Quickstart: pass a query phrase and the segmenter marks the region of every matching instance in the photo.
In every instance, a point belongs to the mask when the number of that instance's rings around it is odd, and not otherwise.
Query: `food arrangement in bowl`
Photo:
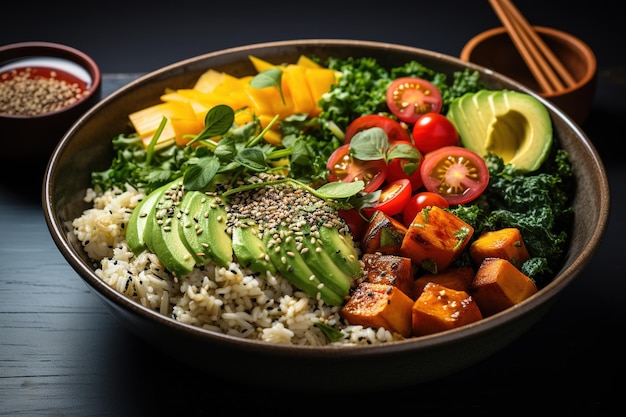
[[[113,120],[97,107],[74,126],[52,157],[43,189],[50,226],[67,259],[127,322],[147,327],[137,332],[166,349],[179,345],[191,354],[209,348],[236,356],[241,370],[252,364],[246,353],[257,353],[280,374],[295,365],[313,373],[312,381],[334,365],[358,376],[358,362],[369,356],[387,358],[379,364],[395,374],[370,383],[390,386],[427,379],[469,365],[514,339],[542,314],[564,283],[572,279],[592,254],[603,231],[606,213],[598,214],[599,225],[577,224],[578,189],[576,161],[591,148],[566,118],[528,90],[452,58],[401,46],[353,41],[295,41],[229,50],[176,64],[137,81],[98,105],[115,111]],[[77,158],[72,149],[92,140],[95,145],[87,160]],[[78,164],[86,177],[66,179],[61,192],[60,175]],[[602,167],[596,156],[586,165],[603,185]],[[454,354],[484,343],[490,346],[460,358]],[[563,143],[564,134],[583,142],[582,148]],[[213,372],[228,373],[227,368],[211,362]],[[397,367],[404,358],[410,366],[401,372]]]

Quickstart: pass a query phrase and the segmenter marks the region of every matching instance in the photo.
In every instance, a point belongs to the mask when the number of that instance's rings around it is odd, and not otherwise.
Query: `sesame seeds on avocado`
[[[468,93],[454,100],[450,105],[447,116],[457,128],[463,146],[483,156],[492,153],[501,157],[505,163],[509,163],[521,172],[532,172],[539,168],[549,153],[553,142],[553,129],[549,113],[541,102],[529,94],[505,90],[481,90],[475,93]]]

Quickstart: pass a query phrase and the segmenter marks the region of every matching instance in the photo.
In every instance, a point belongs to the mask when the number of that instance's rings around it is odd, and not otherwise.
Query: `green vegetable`
[[[478,72],[467,70],[453,74],[451,82],[446,74],[435,72],[414,61],[388,70],[371,58],[331,59],[325,65],[342,73],[339,83],[320,100],[321,114],[312,120],[304,115],[294,115],[280,122],[283,147],[277,147],[261,141],[263,130],[257,120],[242,126],[231,125],[232,109],[220,108],[211,113],[210,127],[193,140],[200,146],[172,146],[152,151],[149,163],[141,139],[136,135],[120,135],[113,139],[114,156],[110,168],[92,174],[93,188],[103,190],[130,184],[148,193],[167,183],[184,176],[186,186],[191,189],[216,188],[248,175],[264,172],[281,174],[288,181],[344,208],[363,206],[377,198],[376,193],[362,194],[358,184],[349,185],[338,183],[325,184],[327,175],[326,163],[331,153],[343,143],[343,132],[351,120],[362,115],[379,113],[391,116],[386,106],[386,88],[393,79],[403,76],[414,76],[427,79],[440,89],[444,102],[443,114],[455,98],[484,88]],[[483,231],[505,227],[517,227],[521,230],[532,258],[522,265],[522,271],[538,283],[547,282],[561,263],[566,250],[573,216],[571,204],[575,183],[570,161],[566,152],[553,147],[549,156],[538,170],[529,175],[523,174],[493,155],[487,158],[491,179],[488,188],[474,204],[450,209],[457,215],[475,228],[475,237]],[[373,146],[362,144],[355,138],[355,152],[380,159],[385,151],[385,143],[377,140]],[[268,72],[254,82],[258,86],[275,86],[277,75]],[[288,158],[287,166],[274,167],[272,162]],[[218,143],[210,140],[216,133],[222,136]],[[464,255],[457,263],[472,262]]]
[[[538,171],[525,175],[502,161],[500,157],[493,155],[486,157],[490,173],[490,184],[475,204],[449,209],[455,214],[475,228],[474,236],[478,236],[484,231],[495,230],[505,227],[515,227],[519,229],[531,256],[521,267],[522,272],[534,279],[539,286],[549,281],[561,264],[567,249],[569,235],[573,219],[572,197],[575,192],[575,180],[568,153],[561,149],[553,149],[547,160]]]

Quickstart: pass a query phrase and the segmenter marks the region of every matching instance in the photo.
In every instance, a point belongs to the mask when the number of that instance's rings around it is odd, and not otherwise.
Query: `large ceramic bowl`
[[[514,341],[547,313],[561,292],[581,273],[596,251],[604,234],[609,214],[609,190],[603,165],[589,139],[566,115],[544,100],[551,116],[558,141],[572,156],[579,190],[573,204],[576,216],[569,249],[564,263],[554,280],[534,295],[512,308],[456,330],[375,346],[312,347],[277,345],[231,337],[183,324],[140,305],[121,295],[97,277],[92,263],[72,232],[72,221],[89,206],[83,200],[86,188],[90,186],[90,172],[107,168],[113,156],[111,139],[128,127],[127,114],[157,102],[166,89],[192,86],[200,74],[211,68],[239,76],[253,74],[254,70],[247,57],[252,55],[271,62],[294,62],[301,55],[328,57],[371,56],[387,67],[415,59],[428,67],[448,74],[466,67],[479,68],[453,57],[411,47],[363,41],[321,39],[287,41],[252,45],[210,53],[174,64],[142,77],[107,97],[76,122],[63,138],[50,159],[43,182],[43,206],[48,227],[59,250],[81,278],[102,301],[105,307],[129,329],[158,349],[214,376],[245,382],[290,381],[295,389],[325,389],[358,390],[396,387],[440,378],[479,362]],[[534,94],[511,79],[480,69],[485,82],[492,88],[509,88]]]

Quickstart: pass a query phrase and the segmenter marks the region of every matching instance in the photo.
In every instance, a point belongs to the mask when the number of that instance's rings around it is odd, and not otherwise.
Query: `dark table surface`
[[[626,112],[626,39],[622,15],[611,8],[608,1],[582,2],[517,0],[518,7],[532,23],[571,32],[590,44],[598,59],[598,89],[589,119],[581,126],[603,159],[611,187],[611,219],[603,242],[590,264],[560,297],[546,316],[517,341],[480,363],[443,379],[365,397],[354,393],[344,403],[342,392],[335,395],[285,394],[277,382],[260,381],[257,388],[222,382],[197,373],[163,356],[128,331],[108,313],[57,250],[46,227],[41,207],[41,171],[27,165],[16,168],[3,159],[0,183],[0,410],[1,416],[202,415],[221,410],[256,411],[262,403],[269,413],[299,413],[301,404],[325,412],[366,411],[372,401],[412,411],[413,415],[447,415],[451,412],[492,415],[515,415],[517,411],[569,410],[584,416],[609,415],[609,406],[620,406],[626,359],[622,342],[626,312],[626,250],[625,197],[626,167],[622,153]],[[249,43],[295,38],[348,38],[395,42],[458,56],[465,41],[479,32],[500,24],[487,1],[404,2],[392,7],[352,6],[323,1],[281,4],[264,2],[215,5],[184,0],[163,5],[127,2],[118,4],[113,0],[91,7],[64,9],[55,1],[36,6],[29,2],[14,3],[15,19],[3,13],[0,44],[38,40],[66,43],[92,55],[104,73],[104,95],[109,94],[138,75],[198,54]]]

